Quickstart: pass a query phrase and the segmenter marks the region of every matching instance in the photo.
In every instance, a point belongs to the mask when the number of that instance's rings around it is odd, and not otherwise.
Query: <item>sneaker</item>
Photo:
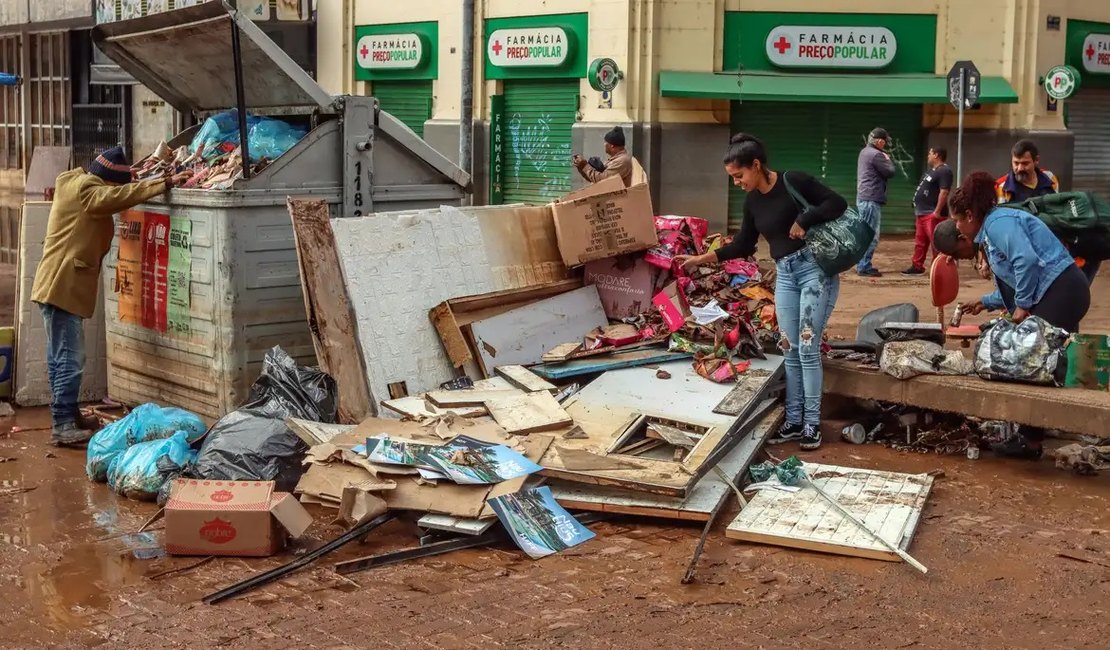
[[[767,441],[767,444],[776,445],[798,439],[802,437],[803,425],[799,424],[784,423]]]
[[[85,444],[92,438],[93,433],[85,429],[78,428],[77,424],[73,422],[53,426],[50,444],[61,447],[66,446],[80,446]]]
[[[924,269],[913,266],[911,266],[905,270],[901,272],[902,275],[907,276],[911,276],[922,275],[925,273]]]
[[[883,274],[877,269],[872,268],[862,271],[857,271],[857,274],[862,277],[868,277],[875,278],[882,277]]]
[[[800,450],[816,450],[821,446],[822,440],[821,434],[819,426],[808,424],[803,426],[801,435]]]

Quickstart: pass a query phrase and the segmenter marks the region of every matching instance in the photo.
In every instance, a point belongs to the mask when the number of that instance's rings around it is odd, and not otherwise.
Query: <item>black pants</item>
[[[1075,265],[1071,265],[1052,283],[1039,303],[1032,307],[1031,313],[1053,325],[1072,333],[1079,332],[1080,322],[1087,313],[1090,306],[1090,286],[1087,276]],[[996,277],[997,284],[1005,302],[1013,304],[1015,299],[1014,289]]]

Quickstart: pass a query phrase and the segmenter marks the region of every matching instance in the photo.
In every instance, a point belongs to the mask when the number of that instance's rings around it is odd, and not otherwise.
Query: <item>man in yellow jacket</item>
[[[115,230],[113,215],[159,195],[188,178],[190,174],[184,173],[165,179],[132,182],[131,168],[121,147],[115,147],[98,155],[87,172],[80,168],[65,172],[58,176],[43,249],[43,256],[36,273],[32,291],[32,300],[39,305],[44,319],[47,336],[47,367],[52,396],[52,444],[62,446],[83,444],[92,437],[90,423],[80,417],[78,401],[85,358],[82,320],[91,317],[95,309],[99,288],[101,264],[111,245]]]

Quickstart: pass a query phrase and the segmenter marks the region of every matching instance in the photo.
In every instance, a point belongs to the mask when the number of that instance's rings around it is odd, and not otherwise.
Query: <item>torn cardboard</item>
[[[170,497],[165,508],[165,544],[167,553],[175,555],[205,555],[263,557],[271,555],[283,548],[289,536],[299,537],[312,525],[313,519],[290,493],[274,492],[274,481],[208,481],[177,479],[172,484]]]

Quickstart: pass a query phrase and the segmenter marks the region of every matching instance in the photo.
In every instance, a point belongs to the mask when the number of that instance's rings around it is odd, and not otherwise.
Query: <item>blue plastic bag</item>
[[[169,438],[177,431],[185,432],[190,443],[199,439],[208,430],[203,421],[196,415],[184,410],[172,407],[163,408],[149,402],[136,408],[123,418],[106,426],[94,435],[87,447],[86,473],[91,480],[102,482],[107,480],[112,460],[135,444]]]
[[[201,157],[207,160],[217,157],[223,153],[219,147],[225,143],[229,145],[229,150],[239,146],[239,133],[238,114],[236,109],[231,109],[208,117],[195,136],[189,147],[190,153],[202,152]],[[248,137],[252,127],[264,118],[254,116],[247,114]]]
[[[180,430],[167,439],[140,443],[129,448],[111,462],[108,473],[108,485],[117,493],[128,498],[140,500],[154,500],[165,482],[181,474],[185,467],[192,463],[196,457],[196,452],[190,448],[187,433]]]
[[[248,148],[252,163],[257,161],[264,157],[273,160],[284,154],[306,135],[307,131],[276,119],[263,118],[248,130]]]

